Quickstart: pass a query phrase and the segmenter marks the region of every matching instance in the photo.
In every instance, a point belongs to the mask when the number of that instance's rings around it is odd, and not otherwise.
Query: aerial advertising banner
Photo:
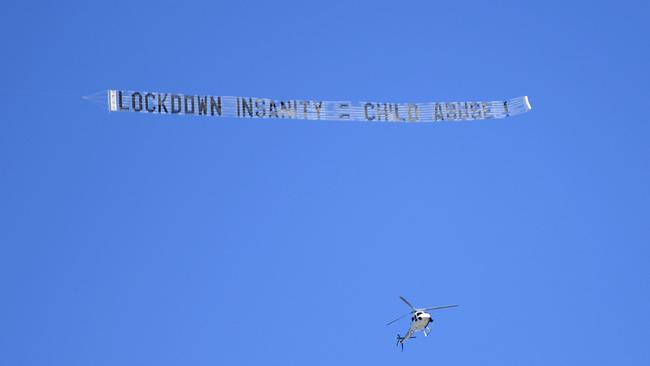
[[[272,119],[277,118],[288,119],[311,120],[363,121],[374,122],[414,122],[465,121],[503,118],[524,113],[532,109],[527,96],[519,97],[507,100],[491,101],[441,102],[406,103],[334,101],[314,100],[279,99],[170,93],[138,91],[108,90],[108,107],[110,112],[127,112],[174,115],[193,115],[213,117],[256,119]]]

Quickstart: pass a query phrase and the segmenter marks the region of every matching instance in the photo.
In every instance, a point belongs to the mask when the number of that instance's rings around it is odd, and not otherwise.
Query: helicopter
[[[397,346],[401,345],[402,352],[404,348],[404,344],[408,339],[415,338],[415,333],[422,331],[426,337],[432,332],[429,326],[433,322],[431,315],[428,311],[450,308],[460,306],[458,305],[449,305],[426,308],[416,308],[407,300],[402,296],[398,297],[408,306],[411,308],[411,312],[401,316],[386,324],[390,325],[399,320],[411,314],[411,324],[405,336],[401,336],[397,334]]]

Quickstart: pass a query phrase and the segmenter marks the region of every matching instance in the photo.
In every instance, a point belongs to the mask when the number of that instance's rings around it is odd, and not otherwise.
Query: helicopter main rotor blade
[[[414,311],[416,311],[416,310],[412,304],[402,296],[400,296],[400,299],[404,302]]]
[[[440,306],[428,308],[424,309],[424,311],[436,310],[450,308],[454,307],[458,307],[460,305],[448,305],[444,306]]]
[[[399,320],[400,320],[405,317],[413,313],[408,313],[406,314],[405,314],[401,316],[396,319],[393,320],[386,324],[386,325],[390,325]]]

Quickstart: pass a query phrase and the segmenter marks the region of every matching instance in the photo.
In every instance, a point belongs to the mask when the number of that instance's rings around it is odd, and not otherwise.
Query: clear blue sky
[[[0,364],[5,365],[522,365],[650,365],[650,129],[647,109],[649,96],[648,2],[563,1],[333,2],[12,1],[4,4],[0,18],[1,60],[0,185]],[[534,111],[515,118],[495,121],[409,125],[275,120],[242,120],[112,113],[79,97],[110,88],[306,99],[405,101],[489,100],[529,95]],[[386,328],[385,323],[406,311],[399,294],[424,307],[458,302],[462,307],[437,313],[432,336],[409,341],[403,354],[395,347],[395,334],[408,328],[407,320]]]

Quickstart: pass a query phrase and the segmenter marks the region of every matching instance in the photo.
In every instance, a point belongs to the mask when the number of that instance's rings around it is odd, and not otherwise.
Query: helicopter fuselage
[[[424,331],[426,336],[426,330],[428,326],[432,321],[431,315],[429,313],[422,311],[416,311],[411,318],[411,323],[408,331],[406,335],[398,341],[402,344],[408,340],[408,339],[413,337],[416,333],[420,331]]]
[[[411,323],[410,330],[415,331],[413,332],[421,331],[427,327],[431,323],[432,319],[430,314],[426,312],[422,311],[418,311],[413,314],[411,319]]]

